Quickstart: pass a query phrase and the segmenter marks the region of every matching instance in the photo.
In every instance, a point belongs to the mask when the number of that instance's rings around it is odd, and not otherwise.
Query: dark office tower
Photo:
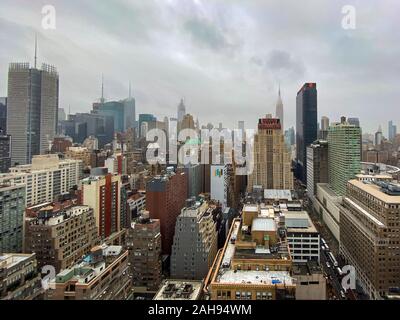
[[[30,68],[29,63],[11,63],[9,68],[8,79],[7,122],[7,133],[11,135],[12,139],[12,163],[26,164],[31,162],[32,156],[45,153],[48,151],[50,143],[56,134],[58,114],[58,96],[59,80],[57,70],[52,66],[43,64],[41,69],[34,68]]]
[[[7,98],[5,97],[0,97],[0,132],[3,132],[3,134],[6,134],[7,126]]]
[[[8,171],[11,166],[11,137],[12,136],[3,134],[0,129],[0,173],[4,173],[8,172]]]
[[[297,94],[296,103],[296,144],[297,154],[296,159],[297,163],[296,170],[296,177],[305,184],[307,183],[306,168],[307,164],[306,155],[306,148],[317,139],[317,92],[316,83],[305,83]]]

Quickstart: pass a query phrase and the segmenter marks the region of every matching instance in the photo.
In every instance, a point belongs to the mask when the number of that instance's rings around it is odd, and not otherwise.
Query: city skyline
[[[244,120],[247,128],[254,128],[258,118],[274,111],[280,82],[285,116],[285,128],[295,125],[295,94],[304,82],[316,82],[319,88],[318,105],[318,119],[327,115],[332,122],[339,121],[341,115],[359,118],[364,132],[374,133],[378,123],[385,127],[390,119],[397,125],[399,120],[388,118],[388,114],[395,115],[397,99],[394,77],[399,66],[396,56],[400,49],[392,32],[398,25],[392,8],[399,5],[389,0],[390,6],[378,5],[371,2],[354,3],[357,15],[356,30],[344,30],[341,25],[343,2],[325,5],[311,1],[310,10],[286,2],[269,4],[259,1],[249,4],[234,2],[202,2],[152,1],[145,4],[137,2],[115,1],[95,6],[87,2],[79,7],[60,1],[54,1],[57,23],[55,31],[41,29],[41,5],[26,1],[24,5],[17,8],[9,1],[4,1],[0,21],[3,41],[9,43],[0,54],[0,68],[6,71],[10,62],[34,61],[34,41],[36,32],[38,39],[38,65],[45,62],[55,65],[60,73],[60,107],[73,112],[88,112],[93,102],[101,98],[101,74],[104,73],[104,90],[106,100],[117,100],[128,96],[130,81],[137,106],[137,113],[152,113],[159,117],[174,116],[180,99],[184,97],[187,110],[203,124],[220,122],[214,119],[224,119],[224,125],[233,128],[239,120]],[[0,96],[6,96],[7,77],[5,71],[0,79]],[[384,105],[385,112],[373,112]],[[377,41],[384,42],[385,46],[374,46]],[[380,20],[379,13],[386,18]]]

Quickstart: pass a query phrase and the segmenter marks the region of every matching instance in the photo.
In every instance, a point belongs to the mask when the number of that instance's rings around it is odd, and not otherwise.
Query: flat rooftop
[[[254,270],[234,270],[231,269],[222,271],[218,276],[216,280],[220,283],[247,284],[264,284],[270,285],[279,284],[294,285],[293,280],[288,271],[268,271],[262,270],[258,271]]]
[[[385,193],[381,191],[381,187],[375,184],[367,184],[361,181],[359,181],[354,179],[349,181],[349,183],[367,192],[376,198],[386,203],[393,204],[400,204],[400,196],[396,195],[390,195]]]
[[[153,300],[199,300],[201,295],[201,291],[203,287],[203,282],[194,280],[174,280],[168,279],[163,282],[159,290],[154,297]]]
[[[318,232],[313,223],[309,215],[306,211],[288,211],[284,213],[285,219],[285,223],[288,232],[305,232],[316,233]]]
[[[287,189],[288,190],[272,189],[265,189],[264,192],[264,198],[267,199],[284,199],[290,201],[292,201],[292,195],[291,190]]]

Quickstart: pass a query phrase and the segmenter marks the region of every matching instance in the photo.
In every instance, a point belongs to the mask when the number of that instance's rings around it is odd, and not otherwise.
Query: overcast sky
[[[101,74],[104,73],[106,100],[121,99],[128,96],[128,87],[131,80],[138,113],[153,113],[158,117],[175,117],[180,98],[184,97],[188,112],[199,118],[201,124],[222,122],[227,127],[237,127],[237,120],[245,120],[247,128],[254,128],[258,118],[268,113],[274,113],[279,81],[281,85],[285,116],[285,127],[295,125],[295,96],[304,82],[316,82],[318,91],[318,117],[325,115],[335,122],[342,115],[359,118],[364,131],[375,132],[380,124],[387,133],[387,121],[393,119],[400,127],[400,18],[400,1],[396,0],[306,0],[302,1],[282,0],[207,0],[71,0],[47,1],[31,0],[0,0],[0,96],[7,95],[7,71],[9,62],[33,62],[35,31],[38,35],[38,61],[56,65],[60,75],[60,106],[68,111],[69,104],[72,113],[89,111],[93,102],[101,96]],[[356,30],[346,30],[341,27],[343,5],[353,5],[356,9]],[[42,29],[42,6],[52,4],[56,10],[56,30]]]

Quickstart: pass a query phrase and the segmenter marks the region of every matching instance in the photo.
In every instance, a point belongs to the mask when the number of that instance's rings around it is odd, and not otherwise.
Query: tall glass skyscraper
[[[12,63],[9,68],[8,79],[7,121],[7,133],[11,135],[12,139],[12,163],[26,164],[31,162],[32,156],[45,153],[49,149],[50,141],[52,141],[57,131],[59,84],[59,78],[56,69],[52,66],[43,64],[41,69],[34,68],[30,68],[29,63]]]
[[[306,167],[307,163],[306,154],[306,148],[317,139],[318,130],[317,107],[317,92],[316,83],[305,83],[302,88],[298,91],[296,101],[296,177],[305,184],[307,183]]]

